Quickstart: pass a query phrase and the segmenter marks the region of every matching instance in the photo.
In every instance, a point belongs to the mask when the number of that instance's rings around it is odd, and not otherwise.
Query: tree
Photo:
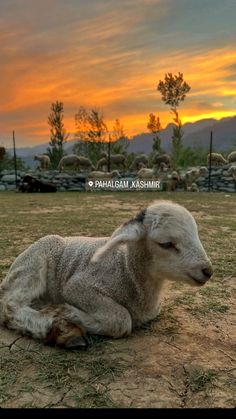
[[[6,155],[6,151],[5,147],[0,146],[0,161],[3,160],[5,153]]]
[[[153,134],[153,143],[152,147],[153,153],[156,152],[160,152],[161,150],[161,140],[159,136],[159,134],[162,129],[162,128],[159,116],[155,116],[155,114],[151,113],[149,115],[149,120],[147,126],[148,130]]]
[[[114,125],[113,124],[113,129],[109,137],[111,144],[111,152],[114,154],[125,154],[129,144],[129,141],[127,135],[125,134],[124,127],[121,123],[119,119],[116,119]]]
[[[64,154],[64,145],[66,142],[69,135],[66,131],[64,127],[63,119],[64,107],[63,102],[55,101],[57,102],[52,103],[51,108],[51,112],[48,118],[48,123],[50,127],[50,138],[49,147],[47,148],[47,152],[50,158],[52,168],[56,168]]]
[[[4,170],[13,170],[15,167],[14,161],[14,157],[12,156],[7,152],[5,152],[3,159],[0,160],[0,172]],[[16,164],[17,170],[23,170],[21,171],[28,170],[28,165],[27,167],[25,163],[20,157],[16,157]]]
[[[107,138],[108,130],[106,123],[105,123],[103,114],[99,110],[93,109],[91,111],[87,111],[84,107],[80,107],[78,111],[75,116],[76,133],[76,137],[80,140],[78,142],[74,147],[74,151],[78,153],[86,156],[90,158],[94,164],[98,159],[102,151],[105,150],[105,143]]]
[[[172,142],[174,153],[175,154],[179,152],[182,146],[182,141],[183,133],[181,120],[179,116],[178,109],[180,102],[184,100],[187,94],[191,88],[183,78],[183,73],[178,72],[178,75],[173,75],[170,73],[165,74],[165,78],[163,82],[160,79],[157,89],[162,95],[162,100],[167,104],[171,106],[171,111],[174,115],[173,119],[175,124],[173,131]]]

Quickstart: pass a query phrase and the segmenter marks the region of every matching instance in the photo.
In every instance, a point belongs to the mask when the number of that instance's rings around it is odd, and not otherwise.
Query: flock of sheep
[[[147,180],[158,178],[163,184],[163,189],[167,191],[175,191],[177,187],[187,191],[197,192],[199,190],[196,182],[200,177],[204,177],[208,175],[208,168],[204,166],[197,168],[193,168],[184,173],[171,170],[171,159],[169,155],[165,153],[164,154],[156,153],[152,160],[153,168],[147,167],[149,163],[148,155],[144,154],[137,155],[134,159],[129,169],[130,172],[135,172],[138,179]],[[108,154],[103,152],[95,167],[89,158],[73,154],[63,156],[58,165],[58,170],[62,171],[69,167],[75,170],[80,170],[89,172],[88,179],[94,179],[101,178],[105,179],[121,177],[117,169],[108,172]],[[228,156],[226,160],[220,153],[211,153],[211,162],[212,166],[220,166],[228,164],[236,163],[236,151],[232,151]],[[111,168],[116,167],[125,170],[127,166],[126,157],[122,154],[111,154],[110,159],[110,164]],[[50,164],[50,159],[48,155],[35,155],[34,160],[40,161],[40,169],[47,170]],[[232,176],[236,181],[236,165],[232,165],[229,169],[225,176]],[[208,167],[210,163],[210,156],[208,153],[207,160]]]

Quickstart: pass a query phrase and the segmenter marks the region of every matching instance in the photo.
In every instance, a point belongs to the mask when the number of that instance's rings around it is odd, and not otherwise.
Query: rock
[[[2,191],[6,190],[5,186],[0,184],[0,191]]]
[[[8,174],[4,175],[1,180],[1,182],[6,183],[11,183],[9,184],[15,183],[15,175],[11,174],[6,175]],[[21,179],[21,177],[19,176],[17,176],[17,180],[20,181]]]

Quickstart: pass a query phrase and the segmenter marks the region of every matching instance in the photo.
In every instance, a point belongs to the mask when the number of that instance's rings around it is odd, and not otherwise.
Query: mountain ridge
[[[193,147],[191,148],[201,147],[207,149],[209,148],[210,135],[211,129],[213,133],[213,150],[218,152],[229,151],[236,149],[236,116],[232,117],[228,117],[217,120],[212,118],[199,120],[200,121],[184,123],[183,128],[184,133],[183,140],[183,145],[186,147]],[[135,135],[129,140],[128,153],[144,153],[148,154],[152,151],[153,135],[147,132],[146,132]],[[16,149],[17,156],[21,157],[24,162],[31,167],[35,167],[36,163],[33,159],[34,154],[38,154],[45,153],[49,143],[44,143],[31,147],[24,147]],[[170,152],[171,150],[172,133],[174,124],[170,122],[160,133],[161,143],[162,149],[166,152]],[[71,139],[65,145],[65,149],[67,153],[72,153],[73,147],[77,140]],[[13,149],[7,149],[12,155]]]

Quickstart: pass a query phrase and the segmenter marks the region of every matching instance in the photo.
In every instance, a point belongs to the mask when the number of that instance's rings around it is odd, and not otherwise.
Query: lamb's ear
[[[97,262],[107,253],[117,245],[122,243],[124,244],[130,242],[136,242],[143,238],[145,234],[145,228],[143,222],[145,216],[146,210],[143,210],[134,218],[130,220],[117,229],[113,234],[106,244],[98,249],[93,256],[91,260],[93,262]]]

